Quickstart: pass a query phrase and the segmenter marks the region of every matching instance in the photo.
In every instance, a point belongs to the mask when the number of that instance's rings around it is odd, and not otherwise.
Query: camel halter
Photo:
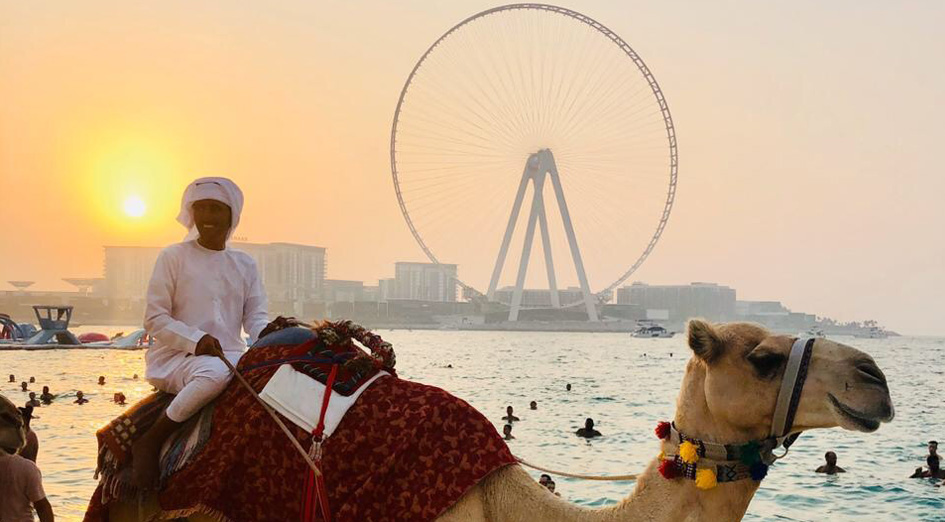
[[[660,422],[656,429],[657,436],[671,444],[675,453],[671,455],[661,454],[659,472],[667,479],[688,478],[696,481],[696,486],[701,489],[709,489],[721,482],[729,482],[750,478],[759,482],[766,476],[769,466],[786,455],[790,447],[801,433],[791,431],[811,360],[814,338],[798,338],[793,344],[782,379],[772,421],[771,436],[765,439],[741,444],[721,444],[699,440],[680,433],[672,422]],[[775,455],[773,450],[783,446],[785,450],[782,455]]]

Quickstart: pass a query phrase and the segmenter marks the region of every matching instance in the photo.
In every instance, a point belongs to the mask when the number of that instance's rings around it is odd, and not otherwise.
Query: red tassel
[[[658,468],[659,472],[664,478],[669,479],[673,479],[677,478],[677,472],[674,460],[663,460]]]
[[[668,438],[670,434],[670,430],[671,426],[669,422],[662,421],[664,422],[659,422],[655,430],[656,436],[660,439],[664,439]]]

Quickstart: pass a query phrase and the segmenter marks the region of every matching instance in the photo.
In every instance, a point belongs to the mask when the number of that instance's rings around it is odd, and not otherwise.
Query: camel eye
[[[756,350],[748,354],[747,359],[752,365],[761,378],[769,379],[775,376],[780,368],[785,363],[785,357],[780,354],[769,352],[760,352]]]

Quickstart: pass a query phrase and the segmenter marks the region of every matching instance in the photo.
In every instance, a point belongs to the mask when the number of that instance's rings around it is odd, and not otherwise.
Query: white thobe
[[[161,390],[177,394],[167,411],[168,418],[181,423],[222,392],[231,376],[223,362],[211,357],[194,355],[197,343],[207,333],[218,339],[227,359],[235,365],[247,347],[240,333],[244,329],[253,341],[268,323],[265,292],[254,260],[246,253],[228,248],[218,251],[205,248],[194,239],[166,247],[159,255],[148,287],[145,317],[145,328],[155,341],[146,354],[146,379]]]

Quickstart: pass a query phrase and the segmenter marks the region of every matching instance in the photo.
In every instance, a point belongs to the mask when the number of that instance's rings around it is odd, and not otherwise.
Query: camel
[[[675,429],[691,438],[719,444],[742,444],[769,438],[781,381],[795,338],[773,334],[758,325],[746,323],[712,324],[702,320],[691,320],[688,326],[688,344],[693,352],[681,384],[674,420]],[[438,518],[435,522],[530,522],[741,521],[760,482],[750,478],[729,482],[720,482],[709,490],[698,487],[695,481],[684,478],[667,479],[658,471],[662,454],[671,455],[676,446],[663,439],[661,449],[654,444],[654,458],[638,477],[633,494],[615,506],[589,510],[566,502],[539,485],[519,465],[510,465],[493,472]],[[814,342],[809,368],[790,430],[792,434],[813,429],[836,427],[870,433],[894,418],[894,411],[885,377],[868,354],[821,337]],[[111,520],[138,520],[138,505],[116,503],[111,506]],[[211,519],[193,515],[189,520],[203,522]],[[157,504],[153,496],[147,503],[151,512]]]

